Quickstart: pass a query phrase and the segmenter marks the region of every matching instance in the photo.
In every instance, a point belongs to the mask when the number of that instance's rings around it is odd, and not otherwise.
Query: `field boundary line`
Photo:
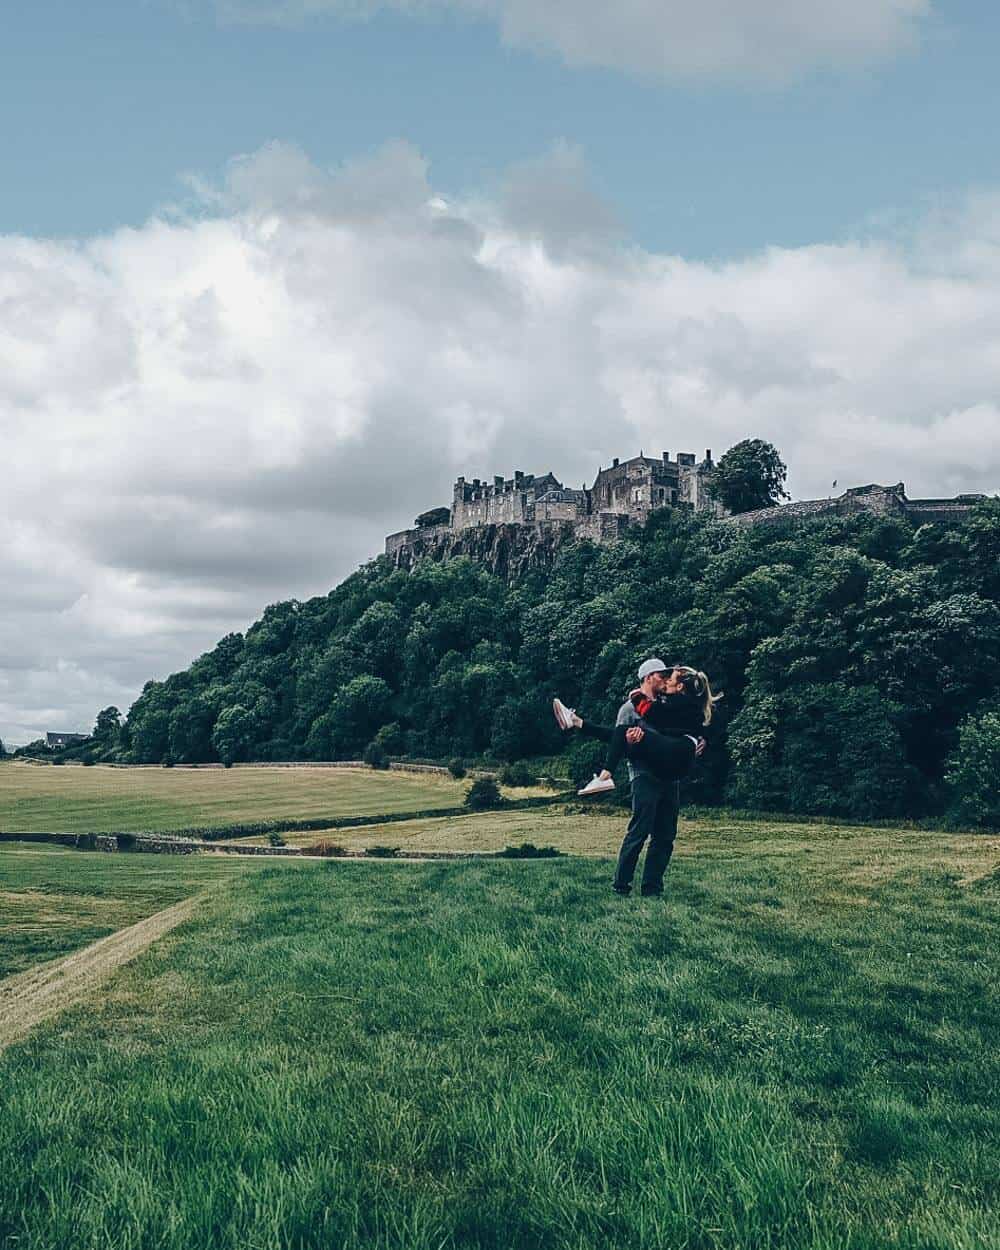
[[[117,931],[68,956],[55,960],[0,981],[0,1051],[25,1037],[39,1024],[81,1001],[109,978],[116,969],[139,955],[156,941],[191,916],[204,897],[201,893],[180,901],[132,925]]]

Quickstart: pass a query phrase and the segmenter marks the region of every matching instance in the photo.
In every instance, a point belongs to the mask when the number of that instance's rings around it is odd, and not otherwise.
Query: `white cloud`
[[[591,197],[579,156],[566,149],[511,172],[494,197],[457,205],[435,194],[419,153],[397,144],[330,175],[313,167],[302,153],[276,145],[234,163],[203,219],[162,222],[75,244],[0,237],[0,427],[5,453],[3,538],[0,542],[0,736],[22,740],[47,728],[84,728],[108,701],[126,707],[148,677],[165,675],[281,597],[324,592],[424,508],[448,502],[454,476],[552,470],[575,486],[617,454],[725,448],[749,434],[774,440],[792,468],[790,485],[800,498],[827,493],[831,482],[905,481],[912,495],[1000,489],[1000,229],[1000,199],[983,192],[900,240],[778,250],[713,266],[612,244],[613,214]]]
[[[423,17],[454,13],[495,22],[506,44],[556,54],[572,66],[598,66],[667,80],[722,80],[783,82],[809,72],[855,66],[889,58],[916,45],[924,21],[931,15],[931,0],[738,0],[591,0],[216,0],[216,8],[224,21],[295,24],[330,15],[350,20],[366,19],[383,10]]]

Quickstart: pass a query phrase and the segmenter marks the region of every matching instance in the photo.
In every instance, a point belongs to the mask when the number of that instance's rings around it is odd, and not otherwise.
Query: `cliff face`
[[[528,571],[550,567],[558,550],[564,545],[577,539],[574,523],[570,521],[544,521],[531,524],[496,524],[478,525],[455,532],[444,526],[410,532],[408,540],[386,551],[396,568],[410,569],[421,559],[440,561],[464,555],[487,567],[496,575],[512,581]]]

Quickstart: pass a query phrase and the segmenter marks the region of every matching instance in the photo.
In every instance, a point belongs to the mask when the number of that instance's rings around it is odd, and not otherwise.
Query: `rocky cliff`
[[[488,568],[496,575],[512,581],[527,572],[550,567],[558,550],[579,538],[573,521],[543,521],[530,524],[492,524],[473,526],[456,532],[445,526],[410,531],[407,541],[387,550],[387,554],[397,568],[409,569],[421,559],[440,561],[465,555]]]

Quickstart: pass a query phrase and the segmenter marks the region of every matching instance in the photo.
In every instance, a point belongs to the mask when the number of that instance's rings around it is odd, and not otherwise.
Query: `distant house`
[[[47,732],[46,737],[46,745],[50,748],[58,748],[75,746],[88,740],[89,735],[77,733],[59,733]]]

